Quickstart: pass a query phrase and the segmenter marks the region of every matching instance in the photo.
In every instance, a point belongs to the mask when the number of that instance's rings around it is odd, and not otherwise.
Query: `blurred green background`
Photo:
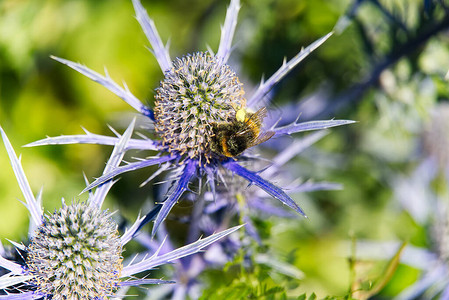
[[[273,252],[289,261],[304,272],[304,280],[284,281],[291,295],[315,292],[318,296],[345,295],[354,281],[348,261],[351,239],[360,240],[408,242],[414,246],[432,249],[434,243],[429,233],[429,223],[418,222],[400,205],[394,192],[397,179],[409,176],[428,154],[421,141],[431,121],[431,112],[448,100],[449,92],[447,74],[449,57],[448,17],[436,1],[276,0],[242,0],[231,65],[239,73],[247,94],[258,84],[263,73],[267,79],[281,65],[284,57],[291,58],[303,47],[337,27],[335,35],[308,58],[276,88],[273,104],[278,107],[315,95],[319,102],[309,104],[311,118],[335,118],[358,120],[357,124],[336,129],[292,163],[311,178],[342,183],[344,190],[295,196],[308,212],[309,219],[285,220],[274,218],[266,219],[271,236],[266,242]],[[78,193],[85,187],[83,171],[90,180],[101,172],[112,148],[91,145],[50,146],[24,149],[20,146],[47,136],[84,133],[81,126],[94,133],[112,135],[106,124],[122,132],[135,113],[127,104],[104,88],[50,58],[54,55],[84,64],[101,74],[105,66],[116,83],[125,82],[134,95],[151,105],[154,91],[162,77],[158,64],[146,47],[148,42],[135,19],[131,1],[117,0],[59,0],[37,1],[1,0],[0,5],[0,122],[17,152],[23,154],[22,164],[35,194],[43,187],[44,210],[52,211],[60,206],[61,197],[69,201],[87,197]],[[217,48],[228,1],[201,1],[141,1],[155,22],[163,41],[170,39],[171,58],[191,52]],[[0,149],[0,236],[4,245],[8,244],[5,238],[18,241],[26,238],[28,221],[27,210],[17,199],[23,200],[3,145]],[[124,176],[113,189],[105,206],[122,212],[132,219],[153,192],[151,187],[136,188],[151,172],[147,170]],[[391,281],[376,298],[383,299],[392,297],[419,278],[419,270],[401,264]],[[366,262],[368,271],[358,271],[364,282],[374,282],[383,275],[388,258]],[[445,198],[447,193],[445,180],[436,180],[429,189]],[[435,146],[448,138],[444,134],[436,137]],[[434,9],[425,7],[426,2],[435,5]],[[349,23],[342,27],[345,14]]]

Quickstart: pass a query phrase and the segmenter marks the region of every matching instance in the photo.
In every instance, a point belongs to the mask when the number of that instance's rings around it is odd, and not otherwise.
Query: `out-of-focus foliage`
[[[440,110],[449,97],[448,67],[449,55],[449,12],[443,1],[413,0],[380,1],[318,0],[243,0],[231,64],[240,69],[247,92],[259,83],[258,73],[269,76],[281,65],[284,57],[291,58],[302,47],[335,28],[336,34],[276,87],[272,102],[276,105],[301,102],[302,119],[339,118],[358,120],[358,124],[334,130],[316,145],[296,158],[288,168],[298,177],[339,182],[344,185],[344,190],[293,195],[305,210],[310,219],[254,218],[264,240],[257,253],[269,255],[303,272],[299,279],[278,266],[268,265],[258,262],[254,253],[243,253],[223,269],[208,271],[200,276],[207,285],[203,298],[223,297],[229,299],[314,299],[312,292],[320,299],[330,295],[338,299],[363,298],[378,282],[384,283],[374,299],[389,299],[414,284],[426,271],[426,261],[410,263],[408,249],[422,249],[440,255],[432,228],[437,218],[419,219],[401,202],[398,193],[400,183],[409,178],[429,155],[423,141],[430,136],[433,147],[440,145],[449,133],[444,130],[432,138],[434,112]],[[110,134],[106,123],[121,131],[134,115],[126,104],[103,88],[49,58],[54,55],[83,63],[100,73],[106,65],[110,75],[118,82],[124,80],[135,95],[152,103],[154,90],[162,76],[156,61],[145,47],[148,43],[133,15],[131,1],[115,0],[105,1],[83,0],[26,1],[4,0],[0,2],[0,121],[17,151],[23,153],[23,164],[36,193],[44,184],[47,210],[59,206],[60,197],[71,198],[84,188],[83,170],[89,179],[99,174],[111,149],[99,146],[81,145],[19,149],[19,146],[50,135],[82,133],[82,126],[94,133]],[[219,39],[217,33],[225,12],[227,1],[170,1],[142,1],[155,21],[164,41],[171,37],[171,57],[198,50],[216,49]],[[26,210],[16,199],[20,194],[5,151],[0,146],[0,236],[17,240],[27,223]],[[126,176],[115,186],[106,205],[131,217],[155,192],[151,186],[136,188],[151,173],[151,169]],[[448,202],[447,175],[443,171],[425,187],[428,194],[408,189],[410,203],[431,210],[432,200],[422,195],[433,194]],[[409,242],[401,256],[394,257],[401,242]],[[394,272],[386,271],[394,259],[402,261]],[[396,243],[391,251],[382,251],[385,242]],[[182,232],[182,222],[173,221],[171,226]],[[191,208],[187,203],[177,208],[179,214]],[[359,246],[366,241],[370,247]]]

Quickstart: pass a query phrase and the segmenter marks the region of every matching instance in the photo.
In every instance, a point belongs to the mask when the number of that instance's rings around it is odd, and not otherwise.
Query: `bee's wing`
[[[275,133],[274,131],[267,131],[262,133],[252,142],[250,147],[252,147],[262,143],[270,139]]]
[[[261,107],[246,120],[245,123],[248,124],[251,122],[253,122],[257,124],[259,127],[262,123],[263,118],[264,119],[267,114],[267,108],[265,107]]]
[[[250,128],[246,127],[246,128],[241,129],[232,134],[232,136],[238,137],[236,136],[242,136],[252,131]]]

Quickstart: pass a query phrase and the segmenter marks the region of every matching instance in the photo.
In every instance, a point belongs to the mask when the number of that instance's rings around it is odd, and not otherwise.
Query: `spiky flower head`
[[[62,208],[49,215],[43,215],[40,205],[40,198],[35,198],[20,163],[5,133],[0,126],[0,132],[20,187],[25,198],[26,206],[30,213],[30,230],[31,241],[28,247],[17,243],[13,244],[26,255],[26,261],[18,263],[4,257],[0,252],[0,299],[68,299],[72,300],[85,299],[108,299],[109,295],[120,299],[122,293],[117,289],[150,284],[174,283],[157,279],[137,279],[134,275],[198,252],[207,246],[237,230],[240,226],[233,227],[167,253],[160,253],[162,245],[150,256],[130,263],[122,267],[122,249],[134,236],[149,216],[139,218],[123,235],[119,236],[116,223],[112,220],[110,212],[101,210],[102,203],[113,182],[103,185],[90,194],[86,203],[74,203],[67,205],[63,202]],[[112,168],[116,168],[120,163],[134,127],[134,120],[115,146],[104,172]]]
[[[155,130],[161,136],[163,144],[171,152],[177,152],[181,155],[187,154],[189,158],[198,158],[203,157],[209,160],[211,156],[210,143],[213,135],[212,124],[216,123],[229,122],[235,118],[235,110],[245,106],[245,101],[243,88],[236,75],[227,64],[223,64],[220,60],[208,53],[200,52],[190,55],[175,59],[171,68],[165,72],[165,76],[156,92],[154,113],[155,119]]]
[[[36,231],[27,250],[28,254],[26,265],[30,274],[35,276],[32,281],[40,293],[53,295],[53,300],[72,299],[104,299],[115,292],[118,286],[122,264],[122,248],[116,223],[112,221],[110,213],[88,205],[84,203],[75,203],[68,205],[63,203],[62,207],[51,215],[46,215],[43,222]]]
[[[267,94],[296,66],[330,37],[332,33],[327,34],[314,42],[289,60],[285,60],[279,69],[265,81],[262,81],[256,91],[245,100],[242,85],[227,63],[232,49],[232,41],[236,26],[240,4],[240,0],[231,0],[226,15],[217,52],[190,54],[171,60],[167,46],[162,42],[154,22],[149,16],[139,0],[132,0],[138,20],[151,45],[152,51],[165,77],[156,91],[154,109],[146,106],[125,87],[120,86],[112,80],[107,72],[104,76],[82,65],[61,58],[53,57],[107,88],[129,104],[139,112],[153,121],[155,130],[161,141],[152,140],[148,138],[129,140],[128,149],[153,150],[158,152],[158,156],[129,163],[114,169],[100,177],[86,188],[86,191],[105,183],[123,173],[154,165],[162,165],[146,182],[168,169],[174,169],[173,174],[178,174],[163,202],[156,207],[157,215],[152,232],[153,236],[161,223],[184,192],[189,190],[188,186],[192,178],[207,176],[207,181],[214,192],[217,179],[222,177],[222,169],[226,169],[260,188],[300,214],[305,216],[304,212],[284,190],[261,177],[258,173],[243,167],[238,163],[252,158],[245,155],[245,150],[271,139],[303,131],[318,130],[353,123],[349,120],[324,120],[298,123],[296,119],[290,124],[280,127],[275,124],[266,132],[262,122],[268,110],[264,105],[268,104]],[[65,136],[45,139],[28,145],[86,143],[115,145],[120,137],[107,137],[86,132],[86,135]]]

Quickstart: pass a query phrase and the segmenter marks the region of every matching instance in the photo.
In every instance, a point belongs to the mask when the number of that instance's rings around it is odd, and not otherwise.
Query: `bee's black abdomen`
[[[260,113],[253,114],[248,112],[244,122],[236,120],[228,123],[212,124],[213,136],[211,139],[211,143],[210,148],[212,152],[229,157],[233,157],[237,156],[247,149],[253,146],[257,143],[257,139],[260,133],[261,122]]]
[[[254,133],[252,131],[248,131],[246,132],[238,135],[234,134],[229,138],[227,142],[228,146],[228,151],[232,156],[236,156],[240,154],[245,150],[250,147],[251,142],[255,139]]]

